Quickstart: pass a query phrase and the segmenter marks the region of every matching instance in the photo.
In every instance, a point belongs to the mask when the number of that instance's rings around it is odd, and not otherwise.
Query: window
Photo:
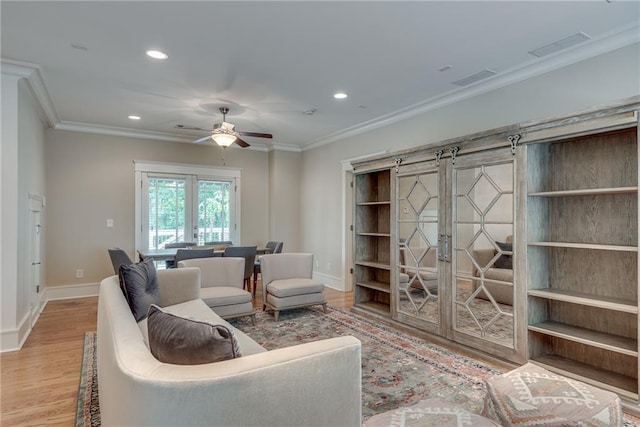
[[[136,249],[162,249],[169,243],[194,242],[200,245],[213,241],[224,240],[239,241],[240,231],[240,170],[215,168],[199,166],[142,162],[136,162]]]

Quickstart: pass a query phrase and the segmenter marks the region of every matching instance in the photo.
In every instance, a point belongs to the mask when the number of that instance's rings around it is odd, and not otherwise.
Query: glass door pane
[[[453,327],[455,331],[514,348],[513,292],[514,288],[513,252],[514,212],[514,165],[512,160],[496,164],[473,165],[473,160],[467,160],[464,166],[454,165],[453,230],[453,292],[454,298],[453,317]]]
[[[439,325],[440,321],[439,292],[439,276],[437,255],[439,206],[439,175],[437,171],[397,176],[398,214],[398,254],[396,298],[397,314],[405,320],[413,319],[420,323]]]
[[[179,178],[148,177],[148,249],[164,249],[165,245],[169,243],[185,242],[186,228],[186,206],[185,202],[186,186],[186,179]]]
[[[226,241],[231,240],[231,234],[230,191],[232,182],[228,181],[200,180],[198,182],[197,211],[197,240],[198,244],[203,245],[209,242],[218,241]]]

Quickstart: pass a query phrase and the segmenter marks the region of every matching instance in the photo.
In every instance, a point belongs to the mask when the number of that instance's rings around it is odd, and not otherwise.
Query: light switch
[[[112,228],[114,227],[114,223],[113,219],[107,219],[106,222],[106,227],[108,228]]]

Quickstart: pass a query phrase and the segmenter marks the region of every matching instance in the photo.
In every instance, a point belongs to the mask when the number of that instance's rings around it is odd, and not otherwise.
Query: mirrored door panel
[[[413,319],[418,323],[426,322],[436,327],[440,324],[439,278],[437,248],[438,244],[439,196],[439,173],[435,171],[398,176],[397,183],[398,212],[397,219],[398,241],[396,301],[396,310],[399,317]]]
[[[514,349],[514,322],[513,309],[514,293],[513,246],[514,218],[514,162],[510,161],[496,164],[476,164],[468,160],[464,164],[453,168],[453,266],[453,328],[456,333],[497,343]]]

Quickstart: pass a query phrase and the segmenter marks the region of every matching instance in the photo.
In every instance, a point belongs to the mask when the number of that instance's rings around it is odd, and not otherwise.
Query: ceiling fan
[[[244,148],[251,145],[239,137],[242,136],[264,138],[274,138],[271,134],[266,133],[246,132],[236,131],[233,124],[226,122],[226,115],[229,111],[229,107],[220,107],[219,109],[223,116],[223,121],[220,123],[214,124],[212,134],[195,140],[192,142],[197,144],[205,142],[212,139],[219,145],[225,148],[234,143]]]

